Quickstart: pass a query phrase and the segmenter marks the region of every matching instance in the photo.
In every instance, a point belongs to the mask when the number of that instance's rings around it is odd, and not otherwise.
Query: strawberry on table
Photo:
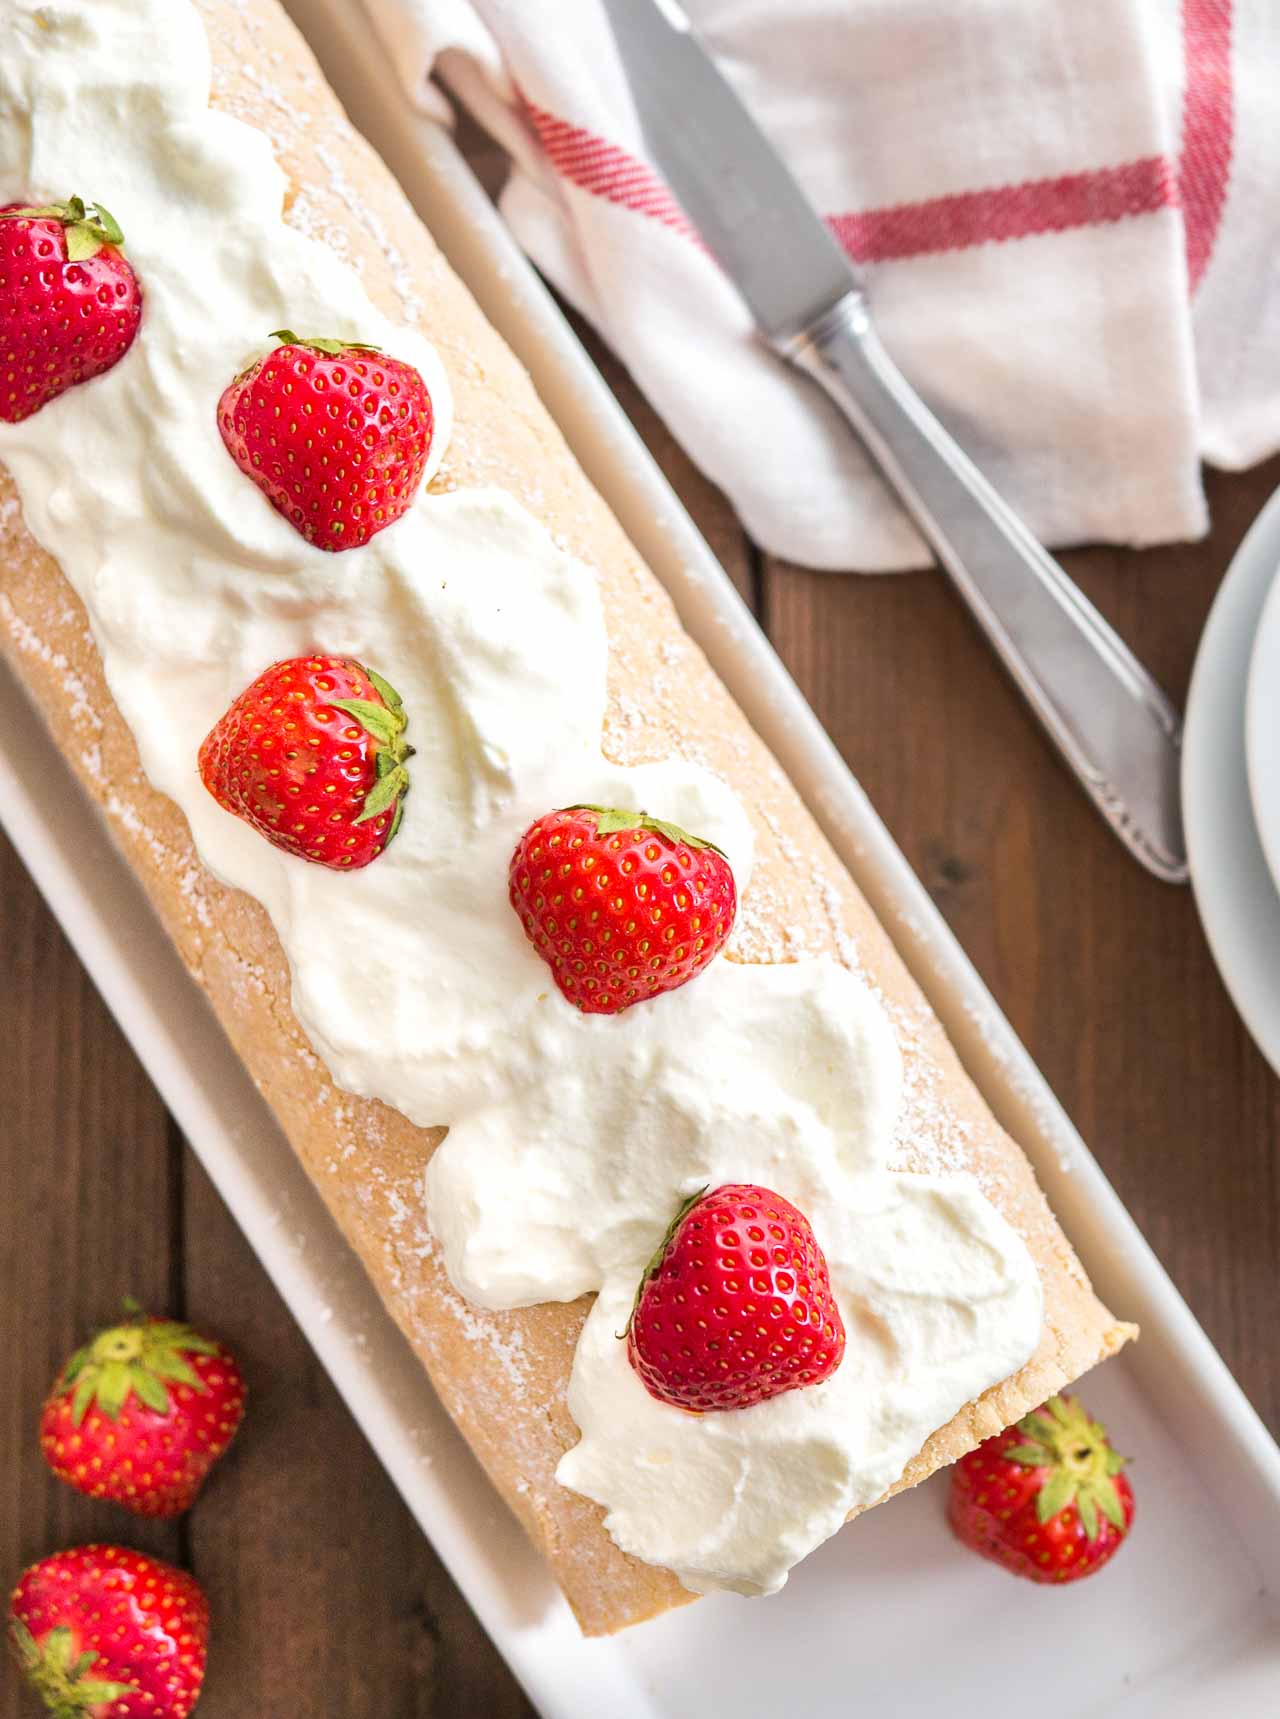
[[[361,546],[408,511],[422,482],[433,436],[433,406],[424,380],[413,366],[359,342],[300,337],[284,329],[271,336],[284,344],[258,359],[230,383],[218,401],[217,422],[224,443],[235,462],[310,544],[332,552]]]
[[[144,1517],[174,1517],[190,1508],[212,1466],[227,1449],[242,1419],[246,1394],[242,1374],[231,1352],[220,1342],[180,1322],[146,1317],[132,1312],[126,1320],[101,1332],[67,1361],[45,1404],[40,1421],[41,1450],[53,1473],[84,1494],[118,1503]]]
[[[523,832],[509,867],[509,896],[530,941],[546,961],[562,994],[582,1012],[612,1014],[686,984],[714,960],[732,931],[738,900],[728,858],[715,846],[647,813],[581,805],[546,814]]]
[[[351,659],[317,655],[278,662],[241,693],[212,729],[200,748],[199,767],[204,785],[224,809],[252,825],[274,845],[305,860],[345,871],[365,867],[384,850],[399,830],[409,779],[406,765],[412,751],[403,738],[407,719],[400,696],[380,675]]]
[[[0,209],[0,420],[15,423],[27,418],[61,393],[110,369],[125,355],[134,339],[141,319],[142,296],[135,274],[119,248],[125,243],[118,223],[101,204],[86,205],[74,196],[65,203],[40,206],[9,204]]]
[[[1126,1460],[1112,1449],[1103,1426],[1091,1420],[1077,1398],[1054,1395],[1041,1408],[960,1459],[952,1471],[949,1516],[954,1532],[966,1546],[1018,1575],[1039,1583],[1065,1583],[1089,1576],[1108,1562],[1126,1538],[1134,1518],[1134,1496],[1123,1468]]]
[[[826,1259],[806,1216],[777,1193],[754,1184],[730,1184],[694,1195],[682,1205],[642,1278],[627,1330],[628,1358],[651,1395],[672,1406],[696,1413],[742,1409],[792,1390],[818,1384],[833,1375],[843,1360],[847,1336],[831,1287]]]
[[[56,1719],[187,1719],[198,1699],[205,1671],[208,1636],[208,1606],[203,1592],[190,1574],[142,1554],[107,1545],[90,1545],[55,1554],[28,1568],[20,1578],[10,1600],[9,1637],[22,1672]]]

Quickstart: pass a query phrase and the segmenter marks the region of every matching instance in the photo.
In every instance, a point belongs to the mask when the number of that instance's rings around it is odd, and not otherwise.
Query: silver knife
[[[676,0],[603,0],[649,150],[677,199],[749,307],[763,336],[783,358],[820,384],[851,424],[904,504],[1054,743],[1110,826],[1144,867],[1169,883],[1188,878],[1179,796],[1181,722],[1169,699],[1113,630],[965,455],[897,369],[876,336],[863,291],[847,258],[753,118],[701,45]]]

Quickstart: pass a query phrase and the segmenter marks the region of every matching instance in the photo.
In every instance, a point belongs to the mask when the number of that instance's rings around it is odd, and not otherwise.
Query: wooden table
[[[66,1543],[113,1537],[190,1565],[212,1593],[216,1628],[202,1719],[506,1719],[532,1711],[404,1508],[127,1046],[12,851],[0,840],[0,1044],[7,1046],[0,1165],[0,1577]],[[1150,1241],[1273,1432],[1280,1432],[1280,1142],[1280,1087],[1242,1028],[1214,970],[1189,891],[1154,882],[1130,860],[1056,762],[942,579],[931,573],[875,578],[814,575],[759,555],[722,497],[691,470],[620,370],[601,356],[617,392]],[[242,1357],[252,1386],[249,1422],[205,1498],[179,1526],[148,1525],[82,1499],[47,1476],[33,1436],[38,1407],[61,1358],[127,1294],[223,1331]],[[1138,554],[1098,548],[1066,555],[1067,567],[1176,697],[1183,699],[1198,637],[1228,557],[1280,477],[1278,461],[1248,475],[1208,479],[1215,527],[1207,542]],[[0,1719],[36,1710],[5,1671]]]

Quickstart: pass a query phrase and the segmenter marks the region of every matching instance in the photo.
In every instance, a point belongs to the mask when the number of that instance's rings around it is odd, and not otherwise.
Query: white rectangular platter
[[[1049,1691],[1063,1712],[1137,1719],[1268,1719],[1280,1712],[1280,1453],[1185,1306],[541,286],[529,270],[446,135],[402,103],[352,0],[290,0],[355,122],[370,136],[489,315],[527,365],[576,453],[676,600],[685,622],[791,775],[898,942],[996,1112],[1022,1143],[1103,1296],[1144,1328],[1143,1341],[1090,1380],[1088,1398],[1133,1454],[1140,1512],[1132,1543],[1102,1579],[1058,1592],[1015,1582],[955,1547],[943,1522],[944,1476],[863,1519],[800,1567],[781,1596],[759,1603],[721,1595],[608,1641],[584,1642],[540,1561],[496,1497],[364,1277],[56,750],[25,716],[18,684],[0,672],[0,818],[201,1159],[417,1518],[546,1719],[692,1719],[732,1712],[744,1719],[804,1711],[812,1719],[862,1712],[912,1719],[986,1714],[1015,1692]]]

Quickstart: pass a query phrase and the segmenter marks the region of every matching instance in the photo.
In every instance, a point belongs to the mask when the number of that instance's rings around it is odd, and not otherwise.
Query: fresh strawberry
[[[10,1600],[10,1642],[26,1678],[57,1719],[186,1719],[196,1704],[204,1677],[208,1636],[208,1605],[202,1590],[186,1572],[142,1554],[106,1545],[90,1545],[51,1555],[23,1572]]]
[[[39,207],[11,204],[0,209],[0,420],[16,424],[65,391],[113,367],[126,354],[138,331],[143,298],[134,272],[120,251],[124,238],[116,221],[101,204],[91,205],[92,213],[75,196],[65,203]]]
[[[627,1330],[628,1358],[651,1395],[672,1406],[698,1413],[746,1408],[794,1389],[814,1385],[830,1377],[842,1362],[846,1339],[842,1318],[831,1288],[826,1259],[807,1218],[793,1204],[770,1190],[753,1184],[733,1184],[695,1194],[680,1208],[642,1278]]]
[[[300,338],[287,329],[271,335],[285,343],[248,366],[222,393],[216,414],[222,439],[235,462],[310,544],[334,551],[358,547],[401,517],[413,502],[424,475],[433,435],[433,408],[426,385],[416,368],[369,345],[322,338]]]
[[[223,808],[251,824],[273,844],[301,858],[336,869],[359,869],[378,857],[398,831],[409,781],[406,763],[412,751],[403,738],[407,720],[400,697],[382,677],[351,659],[316,655],[274,664],[240,694],[206,737],[198,758],[203,784]]]
[[[132,1314],[123,1322],[101,1332],[65,1364],[44,1407],[40,1425],[41,1449],[53,1474],[87,1495],[116,1502],[144,1517],[174,1517],[189,1509],[212,1466],[228,1448],[243,1415],[246,1387],[235,1359],[223,1344],[180,1323]]]
[[[1110,1446],[1104,1427],[1090,1419],[1077,1398],[1054,1396],[1038,1410],[961,1458],[952,1471],[949,1515],[954,1532],[966,1546],[1016,1574],[1039,1583],[1065,1583],[1090,1575],[1108,1562],[1128,1535],[1134,1516],[1134,1497],[1120,1457]]]
[[[543,815],[525,831],[516,847],[509,868],[509,895],[527,936],[550,966],[560,992],[582,1012],[611,1014],[684,985],[712,961],[730,935],[736,911],[736,888],[729,862],[719,848],[644,813],[581,805]]]

